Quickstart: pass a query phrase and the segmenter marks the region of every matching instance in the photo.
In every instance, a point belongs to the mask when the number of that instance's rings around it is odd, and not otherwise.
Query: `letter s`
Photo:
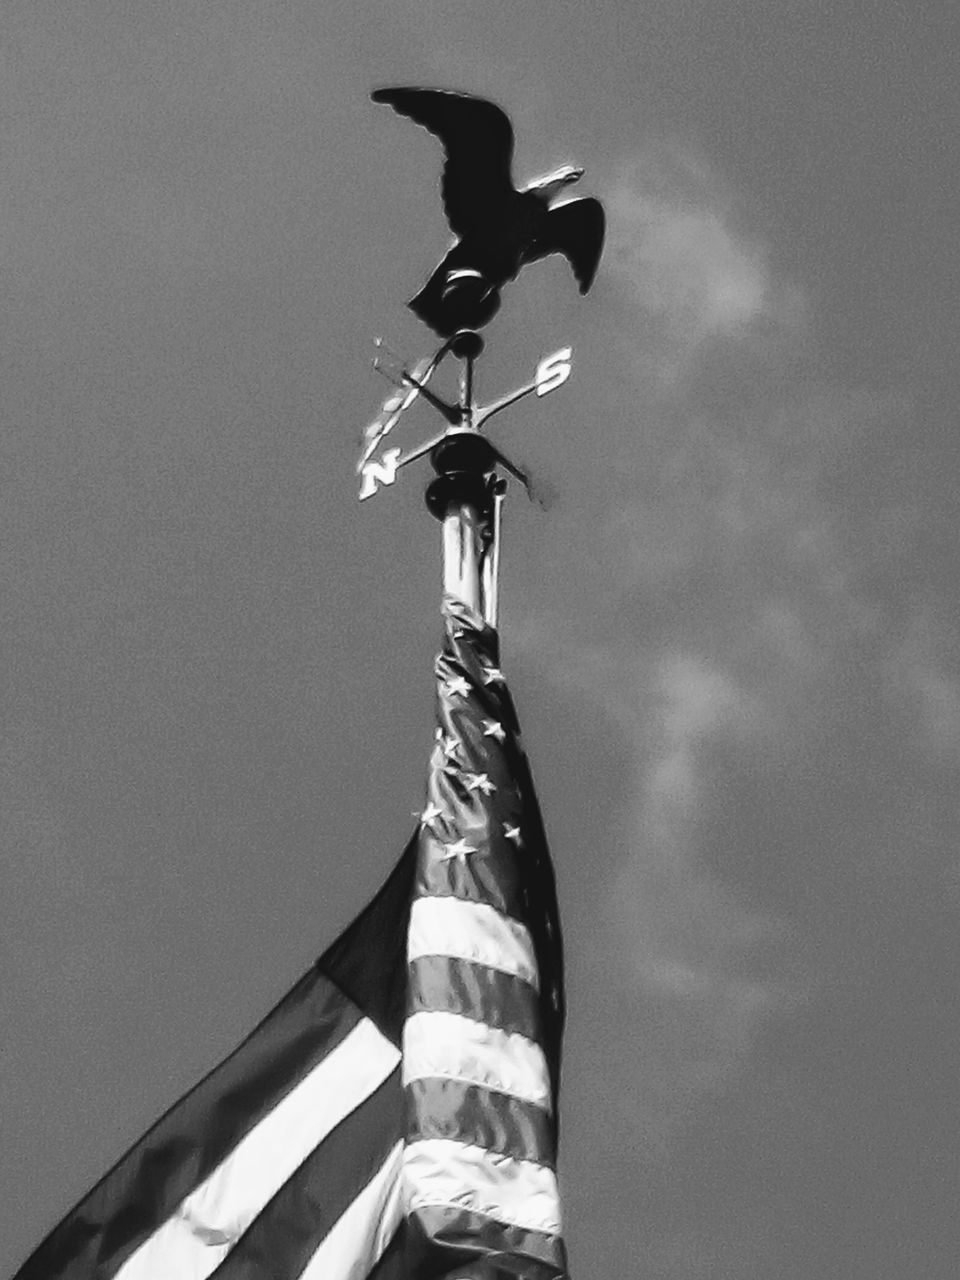
[[[562,385],[570,375],[571,369],[572,348],[566,347],[544,358],[537,367],[535,382],[537,396],[542,396]]]

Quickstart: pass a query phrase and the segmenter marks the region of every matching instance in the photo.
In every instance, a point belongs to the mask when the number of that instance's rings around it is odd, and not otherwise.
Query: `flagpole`
[[[436,475],[427,487],[425,498],[429,510],[442,524],[442,579],[444,596],[459,599],[492,627],[497,626],[498,606],[499,540],[505,483],[494,475],[497,453],[478,429],[474,396],[474,362],[484,348],[483,339],[474,331],[464,331],[453,340],[450,350],[463,361],[460,382],[461,425],[449,431],[431,451],[430,458]]]
[[[483,559],[482,572],[483,610],[485,621],[491,628],[497,629],[499,620],[499,579],[500,545],[502,522],[502,509],[506,493],[506,482],[501,476],[494,480],[492,487],[492,503],[491,540]]]

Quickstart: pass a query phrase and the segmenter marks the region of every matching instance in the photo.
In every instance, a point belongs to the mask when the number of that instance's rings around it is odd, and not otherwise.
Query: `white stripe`
[[[411,910],[408,940],[408,959],[439,955],[476,962],[520,978],[538,989],[538,973],[532,939],[525,926],[505,916],[488,904],[466,901],[451,897],[422,897],[414,899]]]
[[[455,1014],[444,1012],[418,1012],[405,1021],[403,1036],[403,1084],[422,1078],[448,1078],[479,1085],[514,1096],[549,1110],[551,1106],[550,1078],[545,1056],[540,1046],[518,1033],[506,1032]]]
[[[364,1280],[384,1252],[403,1216],[400,1175],[404,1143],[399,1142],[392,1150],[378,1172],[338,1220],[310,1260],[299,1280]]]
[[[425,1139],[408,1144],[405,1150],[403,1176],[407,1213],[430,1205],[466,1209],[492,1217],[502,1222],[555,1235],[561,1234],[561,1220],[558,1188],[554,1171],[535,1163],[492,1153],[478,1147],[445,1139]]]
[[[206,1280],[266,1204],[323,1138],[382,1083],[399,1062],[399,1052],[366,1017],[341,1042],[244,1137],[208,1178],[183,1200],[171,1216],[136,1250],[116,1274],[119,1280]]]

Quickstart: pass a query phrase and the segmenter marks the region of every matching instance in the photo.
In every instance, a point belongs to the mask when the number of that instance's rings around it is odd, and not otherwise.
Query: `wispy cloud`
[[[742,211],[702,161],[677,147],[663,144],[650,148],[623,168],[607,200],[610,228],[605,268],[620,284],[629,300],[657,323],[661,344],[668,343],[672,358],[667,368],[675,372],[709,338],[731,335],[744,339],[775,327],[798,328],[806,311],[801,289],[774,276],[764,244],[742,228]]]
[[[606,634],[586,610],[558,643],[555,628],[529,617],[525,646],[550,673],[602,706],[622,744],[628,799],[606,833],[605,964],[622,976],[624,1035],[645,1045],[617,1083],[645,1134],[661,1134],[705,1093],[730,1086],[749,1061],[767,1019],[784,1018],[851,979],[851,946],[866,969],[879,938],[849,928],[864,900],[881,901],[897,877],[912,874],[932,894],[954,883],[957,817],[928,768],[944,769],[960,740],[960,687],[955,628],[919,592],[924,532],[935,519],[921,457],[890,481],[890,450],[915,412],[907,397],[810,377],[811,314],[800,288],[777,276],[760,236],[746,233],[744,212],[704,166],[673,148],[660,148],[626,167],[612,199],[609,270],[623,288],[641,426],[623,422],[610,450],[584,459],[585,468],[606,469],[606,503],[565,513],[572,534],[591,544],[603,585],[592,584],[590,600],[608,604]],[[750,351],[750,373],[731,394],[725,381],[738,349]],[[726,358],[712,368],[706,356],[719,341]]]

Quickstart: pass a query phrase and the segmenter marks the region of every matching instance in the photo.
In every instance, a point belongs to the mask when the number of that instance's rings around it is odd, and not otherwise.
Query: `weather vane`
[[[558,252],[568,258],[582,293],[590,289],[602,252],[605,218],[600,201],[589,197],[554,203],[565,187],[581,178],[583,170],[567,164],[517,190],[512,180],[513,130],[507,115],[495,104],[475,96],[443,90],[401,87],[378,89],[371,96],[428,129],[442,141],[445,153],[441,190],[446,217],[457,239],[409,305],[417,316],[445,340],[433,356],[409,366],[380,341],[374,365],[395,387],[366,431],[358,467],[361,501],[393,483],[400,468],[428,454],[437,475],[426,490],[427,506],[444,524],[444,587],[474,606],[491,626],[496,626],[500,507],[505,489],[502,471],[518,480],[536,497],[530,476],[506,458],[480,430],[492,416],[531,393],[543,396],[563,384],[571,373],[571,347],[565,347],[540,361],[532,382],[484,407],[474,403],[474,365],[485,344],[479,333],[499,309],[503,285],[516,278],[523,266]],[[442,433],[407,451],[382,446],[400,418],[419,397],[437,410],[446,423]],[[444,357],[451,352],[462,361],[458,403],[443,400],[428,385]]]

